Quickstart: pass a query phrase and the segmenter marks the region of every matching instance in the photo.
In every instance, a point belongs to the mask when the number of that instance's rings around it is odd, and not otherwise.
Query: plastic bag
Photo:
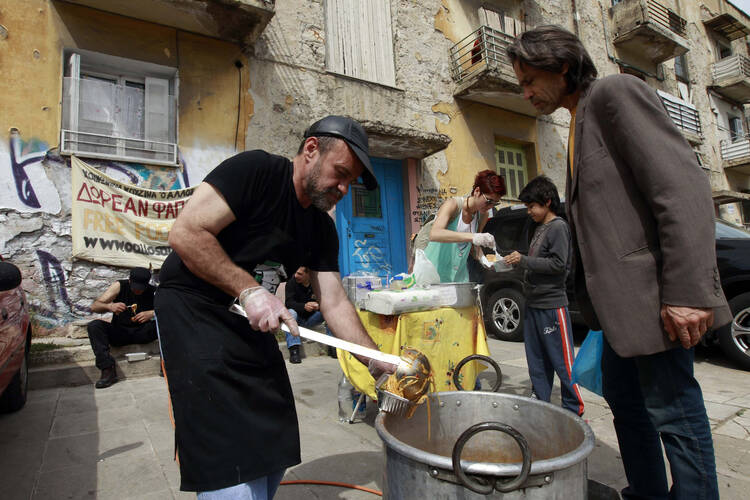
[[[595,393],[602,396],[602,376],[601,363],[603,344],[603,332],[590,330],[580,348],[575,358],[572,370],[572,382],[578,384]]]
[[[440,277],[437,270],[431,261],[426,256],[424,250],[418,248],[415,253],[415,260],[413,268],[414,272],[413,273],[415,279],[416,285],[421,286],[440,283]]]

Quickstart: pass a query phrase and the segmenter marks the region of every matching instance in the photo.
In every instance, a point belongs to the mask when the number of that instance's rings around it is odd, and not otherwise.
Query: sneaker
[[[105,369],[101,371],[101,378],[96,382],[95,387],[98,389],[105,388],[109,387],[118,381],[115,366]]]
[[[300,348],[298,345],[297,346],[293,346],[289,348],[290,358],[289,356],[290,363],[297,364],[301,363]]]

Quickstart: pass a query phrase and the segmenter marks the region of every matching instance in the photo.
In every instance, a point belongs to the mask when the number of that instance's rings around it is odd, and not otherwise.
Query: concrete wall
[[[437,122],[447,119],[444,113],[432,110],[435,103],[452,101],[452,83],[447,52],[452,43],[434,28],[434,20],[440,8],[440,2],[436,0],[416,2],[405,0],[391,0],[391,10],[396,82],[395,88],[335,75],[326,71],[325,57],[326,45],[324,2],[320,0],[302,0],[291,2],[277,2],[275,15],[254,46],[250,92],[255,103],[255,114],[249,124],[247,132],[247,148],[268,148],[282,154],[291,155],[297,150],[302,132],[313,120],[331,113],[349,115],[358,119],[414,131],[437,132]],[[417,203],[407,207],[407,212],[417,212],[416,218],[433,210],[439,202],[441,185],[437,179],[438,173],[447,171],[445,155],[438,153],[416,164],[417,174],[405,179],[417,179],[419,186],[405,186],[405,200],[411,190],[418,189]],[[394,159],[405,159],[409,157],[398,156]]]
[[[499,142],[515,143],[523,146],[526,152],[528,179],[543,173],[553,179],[560,190],[564,192],[567,136],[568,132],[569,113],[563,109],[547,117],[534,118],[480,103],[452,98],[448,101],[439,103],[433,109],[442,113],[445,118],[436,124],[437,130],[450,136],[452,141],[445,152],[448,167],[444,173],[438,173],[438,179],[442,186],[448,190],[456,187],[460,193],[467,192],[472,186],[475,173],[488,168],[495,170],[495,144]],[[479,27],[478,9],[483,5],[494,7],[515,18],[523,26],[531,26],[555,19],[568,19],[567,2],[525,2],[497,0],[493,2],[453,0],[443,0],[435,25],[454,45]]]

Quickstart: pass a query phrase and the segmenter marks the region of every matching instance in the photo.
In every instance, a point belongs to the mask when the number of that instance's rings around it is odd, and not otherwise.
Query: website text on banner
[[[73,257],[104,264],[126,267],[141,266],[159,269],[171,250],[168,244],[168,235],[175,219],[193,192],[194,188],[166,191],[159,191],[141,188],[120,182],[104,174],[74,156],[71,163],[72,171],[72,235]]]

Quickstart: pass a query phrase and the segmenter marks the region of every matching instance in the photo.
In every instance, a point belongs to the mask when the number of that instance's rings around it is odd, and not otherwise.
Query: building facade
[[[370,136],[370,147],[381,188],[371,193],[355,185],[336,209],[342,276],[358,271],[383,275],[406,271],[408,240],[446,197],[469,193],[476,173],[488,168],[504,175],[509,188],[506,203],[514,203],[525,182],[544,172],[563,189],[569,114],[564,110],[540,118],[523,98],[503,49],[522,31],[541,24],[560,24],[581,36],[602,76],[622,72],[634,74],[656,89],[711,181],[718,214],[733,221],[750,224],[750,151],[745,106],[750,100],[750,65],[747,42],[750,18],[725,0],[317,0],[178,0],[27,0],[0,0],[0,56],[4,70],[0,96],[0,175],[0,255],[20,266],[33,310],[36,335],[68,333],[90,319],[89,304],[113,279],[127,275],[124,269],[71,257],[71,155],[76,155],[111,177],[149,189],[170,190],[196,186],[213,167],[237,151],[260,148],[290,157],[295,154],[305,127],[326,114],[345,114],[362,121]]]

